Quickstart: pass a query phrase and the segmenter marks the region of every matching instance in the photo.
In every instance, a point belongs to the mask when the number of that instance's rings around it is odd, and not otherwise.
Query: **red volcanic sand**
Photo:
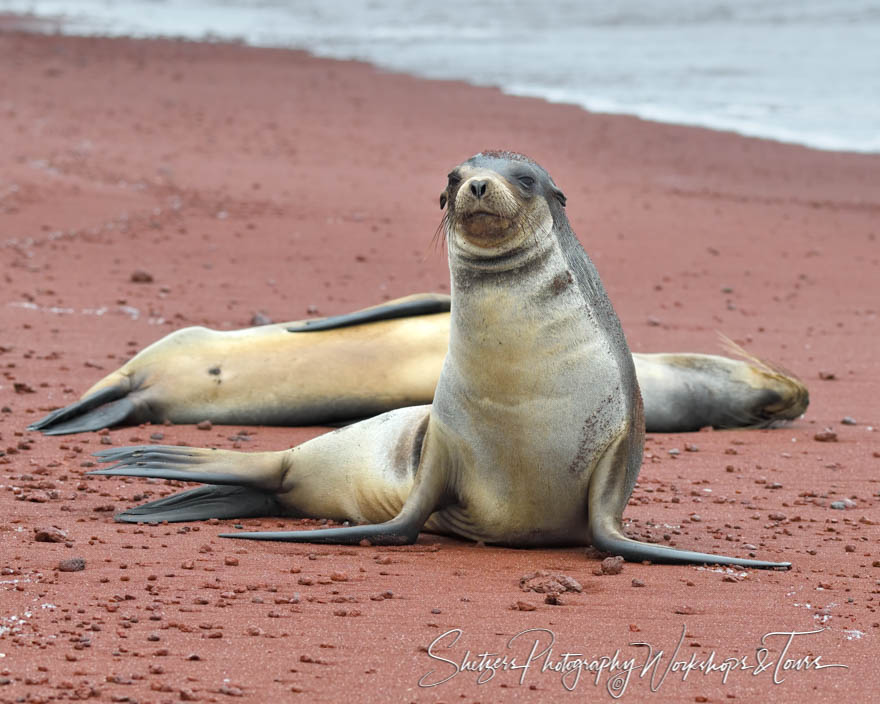
[[[646,660],[637,640],[664,651],[653,684],[634,673],[622,694],[625,701],[868,701],[879,685],[875,659],[880,632],[878,514],[878,348],[880,157],[827,153],[707,131],[599,115],[452,82],[426,82],[353,63],[318,60],[297,52],[178,42],[63,38],[0,33],[0,258],[2,265],[0,376],[0,702],[94,698],[101,701],[554,701],[562,697],[608,699],[609,674],[582,672],[579,681],[540,666],[560,664],[565,653]],[[415,291],[448,289],[445,253],[431,243],[441,215],[437,200],[451,166],[486,147],[523,150],[545,165],[568,196],[570,220],[599,268],[635,351],[718,351],[716,329],[803,376],[813,399],[806,417],[782,429],[649,437],[642,477],[626,514],[630,533],[695,549],[791,560],[788,573],[626,564],[620,574],[597,576],[601,560],[586,550],[509,550],[423,535],[416,546],[398,549],[243,543],[217,538],[230,524],[120,526],[112,512],[178,489],[169,482],[85,477],[94,449],[155,441],[278,450],[317,434],[320,429],[144,427],[67,437],[43,437],[24,428],[50,409],[69,402],[140,348],[180,326],[244,327],[258,310],[277,320],[342,312]],[[769,637],[766,670],[662,675],[685,628],[677,660],[744,659],[752,666],[765,633],[823,631],[795,637],[785,657],[802,669],[773,673],[784,637]],[[549,629],[557,638],[551,657],[521,669],[458,673],[451,664],[489,652],[526,662],[536,634],[510,637],[532,628]],[[547,605],[546,594],[520,590],[520,579],[539,570],[568,575],[584,587]],[[66,533],[61,542],[37,542],[34,530],[54,527]],[[292,520],[245,520],[247,528],[296,527]],[[449,637],[429,655],[430,642],[456,627],[463,631],[455,646]],[[63,573],[59,562],[84,558],[85,570]],[[837,443],[813,440],[827,426],[837,433]],[[136,269],[150,273],[153,282],[132,282]]]

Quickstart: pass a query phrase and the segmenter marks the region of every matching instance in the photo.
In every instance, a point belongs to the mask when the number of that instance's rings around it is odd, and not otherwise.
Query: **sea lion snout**
[[[488,181],[484,179],[480,180],[476,179],[472,179],[469,183],[469,189],[473,196],[478,199],[482,198],[486,193],[488,186]]]

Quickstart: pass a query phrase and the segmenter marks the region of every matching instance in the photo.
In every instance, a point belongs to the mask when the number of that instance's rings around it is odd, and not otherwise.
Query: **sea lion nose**
[[[485,180],[472,180],[469,185],[471,193],[478,199],[482,197],[486,193],[488,182]]]

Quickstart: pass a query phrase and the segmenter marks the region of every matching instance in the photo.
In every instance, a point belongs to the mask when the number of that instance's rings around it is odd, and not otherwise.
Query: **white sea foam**
[[[875,0],[675,0],[559,1],[549,4],[525,0],[446,0],[442,3],[377,0],[143,0],[0,0],[0,11],[32,12],[41,17],[65,18],[59,29],[70,33],[142,36],[156,35],[241,40],[255,45],[304,48],[320,56],[368,61],[385,68],[428,78],[461,79],[480,85],[495,85],[510,93],[575,104],[593,111],[636,115],[647,119],[727,130],[825,149],[880,153],[880,4]]]

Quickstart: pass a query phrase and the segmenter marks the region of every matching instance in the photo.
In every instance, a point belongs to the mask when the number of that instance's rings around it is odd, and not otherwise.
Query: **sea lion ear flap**
[[[567,199],[564,193],[558,188],[554,187],[553,192],[554,196],[560,203],[563,207],[566,205]]]
[[[448,198],[446,189],[441,193],[440,198],[440,207],[442,211],[445,207],[447,203]]]

